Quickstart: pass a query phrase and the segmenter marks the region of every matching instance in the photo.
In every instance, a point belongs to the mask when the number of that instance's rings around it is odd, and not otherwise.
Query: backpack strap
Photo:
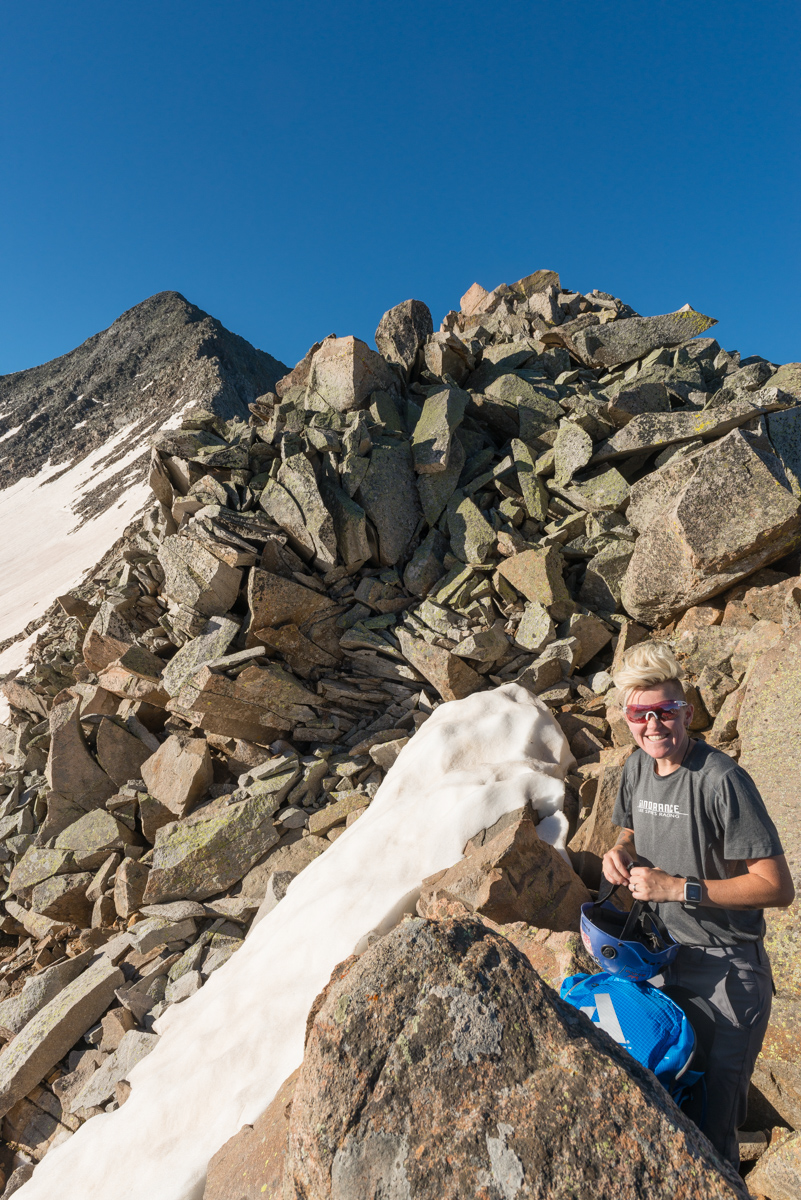
[[[621,941],[630,940],[638,925],[650,922],[654,932],[661,940],[665,946],[669,945],[673,940],[661,918],[650,907],[646,901],[634,901],[628,914],[623,928],[619,936]],[[621,885],[613,885],[602,874],[596,906],[600,906],[608,900],[617,890]],[[637,866],[636,862],[631,866]]]

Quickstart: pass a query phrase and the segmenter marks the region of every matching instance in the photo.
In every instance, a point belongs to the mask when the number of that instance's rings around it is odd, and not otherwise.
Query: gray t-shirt
[[[660,868],[673,876],[723,880],[747,872],[744,860],[775,856],[784,853],[777,832],[752,778],[727,755],[698,741],[689,750],[681,768],[666,776],[657,775],[652,759],[638,748],[625,763],[612,821],[620,827],[633,830],[637,860],[641,865]],[[654,906],[670,932],[681,944],[715,946],[760,940],[765,929],[762,909],[730,910],[703,906],[690,911],[677,901]]]

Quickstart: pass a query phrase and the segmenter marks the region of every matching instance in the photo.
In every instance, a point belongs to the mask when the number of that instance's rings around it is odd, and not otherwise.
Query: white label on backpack
[[[597,1023],[606,1032],[619,1044],[626,1045],[627,1043],[614,1008],[610,993],[595,993],[595,1000],[598,1018]]]

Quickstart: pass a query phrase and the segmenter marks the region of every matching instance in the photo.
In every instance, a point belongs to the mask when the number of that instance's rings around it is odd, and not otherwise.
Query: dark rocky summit
[[[256,349],[176,292],[160,292],[125,312],[109,328],[97,334],[72,351],[40,366],[0,377],[0,437],[16,428],[17,432],[5,438],[0,465],[0,489],[37,472],[48,459],[52,464],[69,463],[101,445],[121,429],[157,417],[159,427],[172,413],[199,402],[224,418],[247,415],[247,405],[274,385],[288,368],[270,355]]]

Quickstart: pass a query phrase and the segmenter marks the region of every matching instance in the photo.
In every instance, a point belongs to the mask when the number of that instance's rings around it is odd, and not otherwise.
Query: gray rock
[[[333,520],[324,503],[319,490],[313,467],[305,454],[293,454],[285,460],[278,472],[278,483],[288,491],[300,509],[304,524],[311,538],[317,563],[322,566],[331,567],[336,563],[337,546]]]
[[[433,527],[440,518],[456,488],[465,465],[465,452],[458,436],[452,440],[448,467],[442,472],[417,475],[417,488],[424,516],[429,526]]]
[[[140,954],[144,954],[157,946],[172,942],[190,940],[197,934],[196,923],[194,917],[183,917],[176,920],[160,916],[151,916],[131,927],[128,931],[133,949]]]
[[[136,844],[137,836],[122,822],[117,820],[108,812],[103,809],[90,812],[66,828],[56,839],[56,849],[70,851],[76,867],[80,870],[94,870],[101,866],[111,851],[124,851],[129,844]]]
[[[433,323],[430,311],[424,303],[418,300],[410,299],[399,304],[386,312],[381,319],[375,333],[375,341],[379,351],[387,360],[397,364],[407,371],[413,366],[419,349],[425,342],[428,335],[433,334]]]
[[[416,471],[421,474],[441,473],[447,470],[450,460],[453,434],[462,421],[469,398],[468,393],[456,388],[447,388],[426,397],[421,415],[416,424],[411,441],[413,458]]]
[[[20,1098],[27,1095],[90,1028],[95,1025],[114,997],[115,989],[121,987],[124,981],[123,972],[100,954],[78,977],[68,984],[34,1016],[0,1054],[0,1114],[6,1114]]]
[[[202,633],[186,642],[166,665],[162,674],[161,683],[170,696],[177,695],[184,683],[202,665],[224,655],[240,628],[239,622],[228,617],[214,616],[207,623]]]
[[[554,446],[554,462],[555,472],[554,479],[557,484],[567,484],[573,475],[590,461],[593,451],[592,438],[575,422],[566,420],[561,425]]]
[[[347,568],[356,569],[370,558],[371,552],[367,535],[365,512],[349,495],[330,478],[324,478],[320,484],[320,493],[332,519],[338,552]]]
[[[546,607],[541,603],[534,601],[529,601],[526,605],[519,625],[515,634],[515,640],[518,646],[535,654],[539,654],[552,642],[556,640],[555,626]]]
[[[145,905],[177,899],[201,900],[227,890],[247,873],[278,840],[278,835],[269,819],[279,806],[281,791],[254,796],[246,800],[218,807],[205,808],[183,820],[158,830],[153,853],[153,862],[144,899]]]
[[[801,498],[801,408],[795,407],[785,411],[771,413],[767,418],[767,428],[770,441],[783,466],[786,477],[794,494]],[[801,392],[801,382],[799,382],[799,392]]]
[[[664,383],[660,381],[640,381],[635,377],[631,383],[622,385],[617,393],[608,403],[604,410],[604,416],[614,424],[621,427],[629,423],[632,418],[644,413],[663,413],[670,412],[670,401],[668,391]]]
[[[266,481],[259,500],[260,505],[275,522],[290,535],[293,547],[304,559],[309,559],[315,555],[314,540],[306,527],[301,509],[287,489],[274,479],[270,478]]]
[[[603,548],[588,562],[584,579],[579,592],[579,602],[587,607],[603,612],[614,612],[620,607],[622,595],[622,584],[637,543],[616,539]]]
[[[165,574],[163,594],[174,602],[187,605],[208,617],[226,613],[236,601],[242,578],[242,571],[218,559],[204,544],[192,538],[175,535],[164,539],[159,549],[158,559]]]
[[[678,312],[652,317],[633,317],[591,327],[572,335],[572,345],[586,365],[612,367],[644,356],[656,348],[678,345],[704,332],[718,322],[688,307]]]
[[[115,793],[117,787],[90,755],[80,723],[81,698],[76,692],[53,707],[50,716],[50,747],[46,770],[47,781],[51,788],[66,800],[85,810],[96,807]]]
[[[0,1025],[16,1035],[26,1024],[68,984],[78,977],[94,956],[94,950],[87,950],[74,958],[68,959],[26,979],[21,992],[0,1002]]]
[[[785,402],[779,399],[777,392],[751,394],[704,412],[648,413],[635,417],[596,452],[591,461],[599,462],[657,450],[671,444],[693,441],[700,437],[706,440],[717,438],[765,413],[773,412],[786,407]]]
[[[448,503],[448,531],[453,552],[462,562],[484,562],[489,555],[495,543],[496,533],[473,501],[457,492]]]
[[[739,430],[735,430],[700,454],[694,474],[672,502],[661,520],[654,520],[637,540],[620,596],[628,614],[650,626],[722,592],[738,580],[794,550],[801,542],[801,519],[798,499],[792,494],[776,457],[755,449]]]
[[[517,474],[518,482],[528,516],[532,520],[540,522],[545,521],[549,502],[548,495],[541,477],[536,473],[535,466],[536,459],[523,440],[511,439],[511,450]]]
[[[378,534],[380,560],[383,565],[392,566],[402,557],[415,531],[420,517],[420,508],[409,443],[398,438],[380,437],[374,441],[368,469],[362,482],[358,497],[367,516],[375,527]]]
[[[447,541],[437,529],[431,529],[410,560],[404,572],[404,587],[414,595],[424,598],[445,573],[443,558],[447,550]]]
[[[398,381],[392,369],[382,357],[357,338],[350,336],[325,340],[313,357],[308,381],[308,394],[338,412],[346,412],[364,407],[375,390],[397,391]]]
[[[133,1067],[154,1049],[159,1039],[157,1035],[131,1029],[124,1034],[117,1049],[106,1059],[71,1100],[68,1108],[70,1112],[104,1105],[113,1098],[117,1083],[127,1078]]]

